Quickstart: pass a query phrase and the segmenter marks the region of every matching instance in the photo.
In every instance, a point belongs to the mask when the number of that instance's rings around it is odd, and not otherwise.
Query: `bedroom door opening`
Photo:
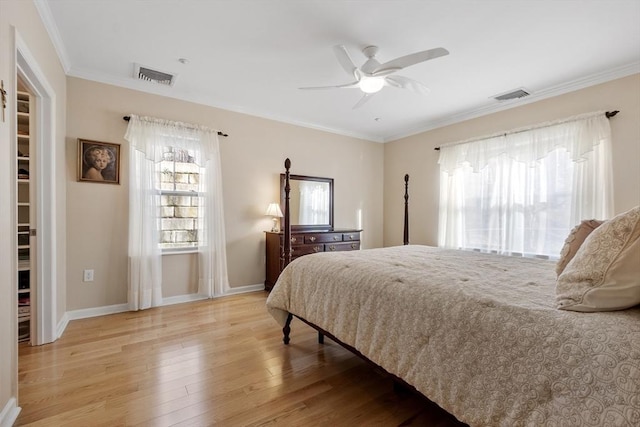
[[[55,199],[55,148],[52,144],[55,140],[55,93],[20,35],[16,31],[15,35],[16,51],[16,82],[20,80],[21,88],[29,94],[29,145],[31,152],[29,162],[30,175],[29,180],[31,208],[29,226],[30,254],[31,264],[30,269],[31,330],[30,345],[41,345],[57,340],[57,330],[56,289],[57,285],[56,254],[57,241],[55,232],[57,223]]]

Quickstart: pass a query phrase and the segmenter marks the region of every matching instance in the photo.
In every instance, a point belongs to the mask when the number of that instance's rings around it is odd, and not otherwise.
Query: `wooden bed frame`
[[[325,335],[332,340],[364,360],[378,371],[392,378],[394,382],[394,388],[397,390],[409,390],[418,394],[426,398],[430,404],[438,406],[421,393],[413,386],[397,376],[390,373],[380,366],[370,360],[356,349],[340,340],[330,333],[314,324],[299,316],[289,313],[283,330],[283,341],[286,346],[290,341],[291,321],[295,317],[308,325],[318,331],[318,342],[323,345]],[[283,268],[287,266],[291,261],[291,232],[289,208],[290,188],[290,175],[291,161],[287,158],[284,163],[285,169],[285,184],[284,188],[285,192],[284,203],[284,247],[282,256]],[[408,189],[409,175],[405,173],[404,180],[405,184],[404,205],[403,244],[408,246],[409,242]],[[466,424],[460,422],[452,416],[452,425],[456,425],[465,426]]]
[[[575,404],[575,410],[582,411],[574,418],[585,425],[592,424],[591,420],[620,420],[620,425],[633,424],[632,417],[626,413],[632,414],[635,407],[632,388],[616,387],[605,395],[600,391],[610,386],[609,380],[595,381],[586,383],[587,379],[586,373],[590,373],[592,379],[599,375],[586,368],[580,375],[585,375],[585,381],[576,383],[575,375],[562,375],[564,370],[572,368],[575,364],[563,362],[560,357],[549,357],[549,360],[558,360],[561,364],[559,369],[549,369],[548,374],[553,373],[559,376],[557,379],[538,373],[540,362],[538,358],[525,360],[520,358],[520,354],[516,352],[506,352],[505,361],[485,366],[473,389],[463,389],[467,386],[463,381],[476,374],[473,363],[460,368],[465,373],[458,378],[463,380],[456,382],[456,363],[464,364],[466,360],[453,358],[457,362],[449,363],[444,367],[446,375],[438,375],[440,370],[437,365],[442,358],[437,356],[453,356],[455,349],[450,347],[448,354],[444,349],[447,345],[454,343],[445,339],[431,341],[427,336],[430,348],[420,347],[421,352],[433,357],[412,359],[414,364],[420,359],[424,365],[411,365],[412,360],[403,359],[403,368],[398,369],[397,364],[390,362],[380,355],[378,350],[385,349],[392,354],[399,353],[403,347],[398,347],[391,344],[387,347],[379,342],[371,340],[354,340],[352,345],[346,344],[332,334],[343,335],[341,331],[345,331],[343,336],[348,336],[351,332],[347,325],[338,323],[348,317],[350,322],[358,322],[360,318],[352,313],[345,313],[345,317],[334,319],[318,317],[318,313],[332,313],[328,316],[334,315],[339,310],[333,310],[335,304],[324,298],[321,305],[325,310],[317,313],[310,311],[306,314],[304,301],[318,290],[312,286],[322,286],[323,280],[330,286],[332,291],[339,295],[343,295],[340,291],[348,277],[359,283],[369,277],[360,271],[341,277],[335,277],[324,271],[331,270],[327,263],[333,261],[347,267],[351,261],[353,266],[362,265],[364,269],[368,267],[377,272],[383,270],[386,265],[381,261],[386,255],[399,257],[406,252],[410,252],[411,257],[419,253],[427,257],[427,253],[436,254],[435,248],[421,248],[417,246],[413,248],[389,248],[370,251],[373,258],[368,254],[356,255],[344,255],[344,258],[331,260],[318,258],[315,264],[313,259],[306,263],[302,262],[299,266],[301,270],[294,270],[294,277],[299,271],[310,276],[307,282],[304,277],[300,278],[300,289],[296,288],[297,283],[290,277],[282,280],[281,287],[276,286],[273,305],[268,307],[277,310],[277,319],[283,326],[283,341],[286,346],[290,341],[291,322],[295,317],[318,331],[319,343],[323,343],[324,336],[329,337],[338,344],[363,359],[374,367],[377,372],[385,374],[394,380],[394,390],[410,390],[425,398],[425,411],[432,413],[427,409],[427,405],[434,405],[440,408],[440,414],[450,420],[444,425],[461,426],[466,425],[455,418],[454,412],[450,413],[441,408],[426,395],[418,391],[416,387],[406,381],[411,381],[427,393],[434,393],[434,398],[438,398],[453,411],[459,411],[460,416],[475,419],[473,402],[477,396],[478,402],[488,405],[478,409],[480,417],[488,424],[489,420],[508,419],[512,422],[517,421],[514,417],[518,416],[517,420],[526,420],[530,424],[539,423],[545,420],[559,424],[567,415],[565,408],[568,402]],[[489,326],[516,316],[523,315],[530,321],[536,318],[538,314],[542,315],[549,325],[555,325],[555,321],[568,325],[565,333],[553,335],[545,333],[530,341],[529,346],[517,347],[517,349],[537,349],[546,357],[547,352],[561,354],[560,347],[548,342],[550,336],[561,345],[566,338],[574,345],[580,347],[585,342],[585,353],[583,357],[574,359],[585,364],[585,368],[590,364],[595,364],[598,368],[601,358],[605,356],[615,360],[623,360],[630,357],[622,352],[614,351],[611,355],[598,349],[596,344],[591,345],[592,338],[588,336],[576,335],[593,331],[592,327],[598,325],[601,320],[611,327],[619,321],[626,326],[635,327],[633,314],[627,318],[622,313],[620,319],[615,318],[616,314],[608,313],[602,314],[602,319],[593,318],[587,319],[572,318],[562,315],[556,315],[552,313],[538,312],[538,306],[542,299],[532,297],[530,306],[521,306],[516,304],[512,307],[506,305],[504,301],[496,298],[496,304],[486,304],[483,299],[480,304],[470,296],[452,301],[452,305],[458,302],[468,303],[465,309],[475,313],[473,304],[479,305],[482,309],[487,306],[501,308],[501,302],[506,308],[504,312],[510,314],[503,317],[486,314],[489,322],[479,326]],[[493,378],[493,369],[499,369],[504,366],[509,366],[501,373],[506,374],[519,362],[528,368],[523,368],[523,376],[526,369],[543,378],[539,380],[535,377],[526,377],[527,382],[503,384],[507,377],[502,378],[498,375],[492,385],[491,393],[482,396],[478,396],[486,386],[482,380],[486,379],[489,384]],[[285,173],[284,222],[285,226],[282,259],[283,263],[286,267],[291,261],[291,236],[289,212],[289,171],[292,164],[288,158],[285,162],[286,175]],[[394,375],[372,361],[354,347],[356,342],[361,342],[373,350],[369,354],[376,357],[392,370],[399,369],[395,372],[407,372],[414,368],[414,372],[422,367],[428,367],[417,375],[409,372],[406,376],[402,374],[407,380]],[[530,283],[541,288],[549,284],[551,279],[555,279],[550,265],[536,265],[524,266],[522,271],[534,274],[540,273],[541,281]],[[395,336],[398,340],[399,345],[412,346],[406,334],[404,323],[399,321],[398,325],[389,325],[390,330],[379,330],[380,335]],[[628,377],[632,378],[632,369],[612,363],[610,370],[611,378],[619,378],[615,381],[622,381]],[[442,270],[446,268],[451,274],[435,275],[440,279],[445,280],[455,276],[457,270],[451,267],[456,258],[456,254],[445,251],[448,255],[447,261],[438,267]],[[409,243],[408,216],[408,175],[404,175],[405,184],[404,241],[405,246]],[[611,331],[612,335],[611,341],[620,349],[629,341],[627,337],[628,328]],[[519,264],[510,259],[492,260],[496,265],[504,263],[513,268],[502,279],[506,280],[519,275]],[[476,291],[481,292],[494,284],[490,275],[477,282],[479,287]],[[444,302],[451,295],[435,296],[433,301],[423,294],[425,304],[429,302],[435,304]],[[445,315],[444,310],[440,310],[437,316],[420,318],[427,322],[439,322]],[[471,254],[465,254],[466,259],[475,262],[474,266],[479,266],[487,260],[478,258]],[[301,316],[313,316],[315,322],[332,326],[326,326],[333,331],[327,331]],[[416,294],[398,292],[398,298],[402,297],[401,301],[406,303]],[[370,316],[375,315],[375,307],[368,307],[367,311],[363,312],[365,319],[372,321]],[[466,341],[464,336],[454,334],[455,345],[463,345]],[[385,288],[384,281],[371,279],[371,283],[378,288]],[[596,414],[590,408],[596,401],[600,403],[601,411]],[[499,351],[502,341],[498,341],[489,346],[493,351]],[[431,354],[435,346],[443,347],[444,354]],[[419,279],[421,274],[417,270],[412,277],[416,276],[412,283],[423,284]],[[514,396],[513,403],[508,403],[505,399],[507,391]],[[428,260],[422,260],[409,266],[427,266]],[[287,311],[297,304],[300,316]],[[510,334],[510,339],[516,339],[515,329],[504,329]],[[438,336],[447,338],[452,332],[445,335],[445,331],[439,329]],[[369,331],[383,323],[368,323]],[[385,313],[386,318],[393,316],[391,307]],[[296,299],[291,296],[296,293],[300,293],[302,298]],[[523,278],[523,282],[513,282],[517,285],[524,285],[527,279]],[[451,393],[461,393],[462,398],[458,399]],[[444,285],[434,287],[444,293]],[[514,296],[522,296],[524,291],[514,292]],[[358,289],[365,291],[370,288],[363,285]],[[589,386],[593,386],[593,394],[599,398],[592,397]],[[536,398],[531,398],[531,390],[535,390]],[[489,341],[490,330],[483,336]],[[384,294],[387,298],[391,298],[392,291]],[[475,353],[467,345],[466,352]],[[419,305],[412,305],[413,309],[420,310]],[[525,327],[520,334],[529,333]],[[590,327],[580,329],[579,325],[586,325]],[[473,345],[482,345],[480,341],[475,341]],[[548,306],[546,310],[555,309],[555,306]],[[619,403],[608,403],[604,400],[616,401]],[[501,396],[500,403],[494,396]],[[603,334],[609,334],[608,330],[602,330]],[[286,268],[297,268],[297,264]],[[545,292],[549,292],[550,287],[545,288]],[[371,334],[363,338],[372,338]],[[539,403],[540,407],[531,407]],[[591,396],[588,401],[584,396]],[[469,329],[461,328],[468,333]],[[582,415],[590,416],[589,420]],[[497,406],[492,410],[494,402]],[[505,392],[501,391],[504,384]],[[384,265],[378,267],[376,263]],[[425,291],[429,290],[425,284]],[[477,358],[472,361],[477,363]],[[516,311],[513,307],[519,307]],[[518,391],[524,394],[518,395]],[[472,322],[469,327],[473,328]],[[529,312],[530,307],[534,309]],[[414,334],[413,339],[418,335]]]

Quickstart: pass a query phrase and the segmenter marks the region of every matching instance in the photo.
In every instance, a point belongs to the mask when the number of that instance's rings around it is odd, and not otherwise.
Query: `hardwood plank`
[[[450,416],[419,395],[393,392],[393,382],[374,371],[368,364],[328,339],[324,345],[318,344],[316,331],[301,322],[294,322],[289,346],[282,345],[281,329],[265,310],[266,292],[257,292],[216,299],[73,321],[58,342],[39,347],[19,346],[19,405],[23,408],[16,425],[49,426],[106,426],[125,425],[154,426],[251,425],[255,426],[324,425],[455,425]]]

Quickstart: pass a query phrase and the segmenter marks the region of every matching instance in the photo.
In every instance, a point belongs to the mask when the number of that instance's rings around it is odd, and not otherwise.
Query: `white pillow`
[[[604,223],[590,233],[558,278],[556,285],[556,293],[557,309],[587,312],[621,310],[640,304],[640,207],[636,207]]]
[[[592,232],[604,222],[593,219],[591,220],[584,220],[572,229],[566,239],[560,254],[560,258],[556,265],[556,273],[558,277],[563,272],[567,265],[575,255],[582,244],[589,235]]]

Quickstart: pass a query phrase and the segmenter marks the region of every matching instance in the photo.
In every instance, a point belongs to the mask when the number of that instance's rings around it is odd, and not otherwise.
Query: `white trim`
[[[256,284],[254,285],[249,285],[237,287],[231,287],[228,292],[221,296],[224,296],[233,295],[258,291],[264,291],[265,287],[264,288],[264,284]]]
[[[70,69],[70,62],[62,39],[48,3],[46,0],[34,0],[34,4],[38,12],[50,38],[58,57],[65,72],[68,73]]]
[[[628,76],[633,74],[640,73],[640,60],[632,63],[603,72],[594,74],[555,86],[540,90],[535,92],[529,96],[511,101],[499,101],[455,114],[449,115],[445,118],[438,120],[432,121],[416,128],[384,138],[384,142],[389,142],[404,138],[424,132],[505,110],[521,106],[599,84]]]
[[[159,85],[148,84],[147,82],[141,82],[130,77],[116,77],[95,71],[72,68],[67,72],[67,76],[74,77],[115,86],[171,98],[222,109],[229,111],[302,127],[359,139],[372,142],[384,142],[383,138],[376,135],[353,132],[342,129],[338,129],[276,115],[270,112],[253,110],[249,109],[233,104],[219,102],[195,92],[188,94],[182,94],[169,91],[170,87]]]
[[[538,91],[525,98],[505,102],[493,103],[464,111],[454,113],[400,133],[389,135],[385,137],[333,128],[279,116],[266,111],[255,111],[237,105],[217,102],[209,98],[198,94],[182,95],[177,95],[166,90],[170,88],[159,85],[140,86],[140,82],[131,77],[116,77],[86,69],[72,68],[63,42],[48,4],[46,0],[34,0],[37,9],[51,39],[66,74],[70,76],[173,98],[210,106],[235,112],[335,134],[362,139],[373,142],[386,143],[438,128],[538,101],[623,77],[640,72],[640,60],[613,69],[583,77]]]
[[[65,312],[57,326],[57,335],[56,339],[60,338],[68,325],[68,324],[70,320],[68,312]]]
[[[0,413],[0,427],[9,427],[13,426],[19,415],[21,408],[17,406],[17,402],[15,397],[11,397],[7,402],[3,409]]]
[[[162,253],[162,256],[171,255],[197,254],[198,252],[198,248],[196,247],[186,247],[182,248],[173,248],[161,249]]]
[[[36,98],[36,134],[34,143],[36,147],[36,187],[37,191],[36,216],[37,243],[36,248],[36,275],[35,334],[31,338],[33,344],[39,345],[55,341],[57,320],[57,237],[56,233],[58,222],[56,214],[56,159],[54,149],[55,145],[50,142],[56,140],[56,114],[55,110],[56,100],[55,92],[25,42],[16,29],[15,34],[16,70],[30,87]]]
[[[130,311],[128,304],[124,303],[125,304],[119,304],[113,305],[68,311],[64,314],[68,317],[68,321],[81,319],[101,316],[125,312]]]
[[[69,321],[100,316],[120,313],[130,311],[127,303],[114,305],[67,311],[58,325],[58,336],[61,336]],[[171,305],[198,301],[208,299],[205,295],[194,294],[181,295],[163,298],[161,307]],[[214,297],[215,298],[259,291],[264,291],[264,284],[257,284],[230,288],[229,292],[222,295]]]
[[[197,301],[206,299],[208,297],[197,294],[187,294],[185,295],[181,295],[169,297],[163,297],[161,306],[165,306],[184,303]]]
[[[640,72],[640,60],[613,69],[583,77],[558,85],[536,91],[529,96],[511,101],[498,102],[492,99],[489,103],[476,108],[447,115],[441,119],[434,120],[400,133],[386,136],[373,135],[354,132],[322,126],[279,116],[270,113],[250,110],[234,105],[217,102],[195,93],[189,95],[177,94],[167,91],[165,87],[155,87],[161,85],[151,85],[147,88],[141,88],[140,84],[132,78],[118,78],[101,73],[97,73],[89,70],[71,69],[67,74],[71,76],[139,91],[187,101],[235,112],[254,116],[289,124],[369,141],[383,143],[393,141],[438,128],[538,101],[631,75]]]
[[[13,425],[17,414],[14,409],[17,405],[16,396],[18,395],[19,375],[18,361],[19,357],[18,342],[18,331],[19,327],[17,295],[14,291],[19,275],[15,266],[18,265],[17,236],[11,231],[11,235],[2,240],[9,240],[10,245],[8,249],[10,268],[10,285],[5,283],[11,291],[11,300],[9,325],[11,341],[5,343],[0,359],[3,369],[7,368],[9,375],[0,377],[1,385],[9,397],[0,413],[0,426],[4,427]],[[9,108],[7,112],[10,141],[7,145],[11,147],[9,159],[13,159],[17,154],[17,108]],[[13,69],[8,78],[6,89],[9,97],[17,97],[18,84],[15,70],[16,64],[16,49],[12,48],[3,60],[9,61],[9,69]],[[15,230],[15,226],[18,222],[18,213],[16,208],[18,197],[16,185],[7,185],[10,189],[8,195],[9,203],[9,220],[10,230]],[[9,180],[13,183],[13,177],[17,176],[17,162],[10,160]],[[14,47],[16,31],[14,26],[9,26],[9,46]]]

